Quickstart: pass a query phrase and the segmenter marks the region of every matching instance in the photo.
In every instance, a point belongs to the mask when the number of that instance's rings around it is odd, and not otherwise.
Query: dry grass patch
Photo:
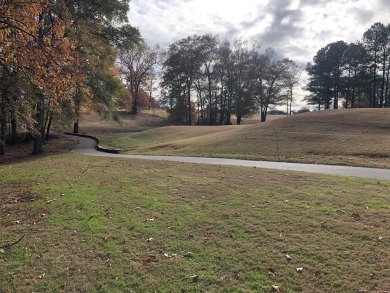
[[[1,215],[0,246],[25,236],[21,242],[0,252],[0,292],[91,292],[203,292],[272,292],[272,285],[278,285],[286,292],[347,292],[388,290],[390,270],[390,226],[389,181],[368,180],[346,177],[323,176],[294,172],[285,172],[246,168],[86,157],[69,154],[62,154],[0,167],[0,184],[8,193],[0,193],[1,201],[10,204],[14,198],[26,198],[12,203],[13,214],[7,217]],[[32,212],[40,217],[35,223],[15,222]],[[29,195],[34,195],[34,201],[29,201]]]
[[[105,145],[121,149],[125,152],[135,154],[203,156],[247,159],[254,160],[277,160],[293,162],[332,164],[386,168],[390,168],[390,109],[349,109],[347,110],[334,110],[308,113],[272,120],[262,124],[258,123],[253,125],[209,127],[168,127],[146,131],[137,135],[103,136],[102,140]]]
[[[167,126],[168,122],[167,118],[160,116],[141,112],[136,115],[131,115],[123,111],[118,111],[117,114],[118,120],[105,120],[100,117],[96,114],[85,114],[81,116],[79,127],[79,132],[82,133],[96,134],[113,133],[136,132],[144,131],[149,129],[158,127]],[[74,129],[68,129],[68,131],[72,131]]]

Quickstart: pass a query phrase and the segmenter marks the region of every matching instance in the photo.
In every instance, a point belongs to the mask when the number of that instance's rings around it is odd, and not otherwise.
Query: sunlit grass
[[[121,149],[123,153],[135,154],[176,155],[233,158],[255,160],[263,160],[345,165],[390,168],[390,109],[350,109],[348,110],[326,111],[302,114],[270,121],[262,124],[258,123],[253,125],[208,127],[190,126],[172,126],[149,130],[135,134],[107,134],[99,136],[103,145]]]
[[[272,292],[271,285],[278,285],[286,292],[356,292],[360,290],[377,291],[389,289],[390,262],[389,181],[381,181],[256,169],[134,160],[92,158],[69,154],[62,154],[0,167],[1,198],[0,245],[10,243],[25,235],[21,242],[5,249],[0,255],[0,292],[125,292],[202,292]],[[297,273],[296,268],[303,268],[302,273]],[[287,261],[286,254],[292,257]]]

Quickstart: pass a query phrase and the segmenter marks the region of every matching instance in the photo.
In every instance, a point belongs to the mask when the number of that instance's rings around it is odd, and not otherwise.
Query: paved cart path
[[[202,164],[225,165],[274,169],[290,171],[299,171],[312,173],[359,177],[366,178],[384,180],[390,180],[390,169],[355,167],[329,165],[309,164],[263,161],[255,161],[235,159],[214,158],[194,157],[170,156],[137,155],[118,154],[114,154],[98,151],[95,149],[96,141],[90,138],[82,137],[78,137],[79,143],[72,151],[79,154],[95,156],[136,159],[151,160],[158,160]]]

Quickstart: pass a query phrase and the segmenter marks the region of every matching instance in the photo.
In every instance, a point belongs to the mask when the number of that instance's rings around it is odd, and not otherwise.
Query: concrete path
[[[211,158],[195,157],[167,156],[132,155],[120,154],[112,154],[98,151],[95,149],[96,143],[93,139],[82,137],[78,137],[79,143],[72,151],[76,153],[85,155],[98,156],[120,158],[140,159],[149,160],[158,160],[180,162],[189,163],[206,164],[221,165],[240,166],[262,168],[274,169],[290,171],[299,171],[312,173],[336,175],[347,176],[384,180],[390,180],[390,169],[369,168],[341,166],[328,165],[310,164],[291,163],[281,162],[259,161],[254,161],[234,159]]]

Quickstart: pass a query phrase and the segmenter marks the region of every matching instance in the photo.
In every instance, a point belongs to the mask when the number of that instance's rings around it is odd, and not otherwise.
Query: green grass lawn
[[[389,181],[367,180],[348,177],[323,176],[304,173],[265,170],[252,168],[229,167],[119,159],[105,159],[68,154],[46,156],[0,167],[0,247],[0,292],[273,292],[272,285],[280,286],[280,292],[357,292],[361,290],[376,292],[390,289],[390,220]],[[26,236],[17,244],[4,248],[22,237]]]

